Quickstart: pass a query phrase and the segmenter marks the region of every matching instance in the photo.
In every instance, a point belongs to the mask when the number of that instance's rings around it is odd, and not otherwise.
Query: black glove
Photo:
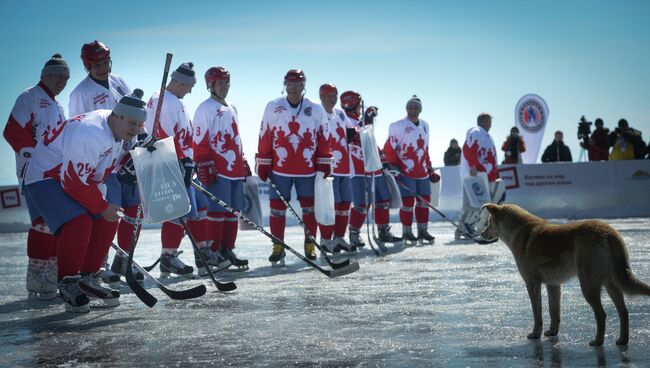
[[[120,169],[117,173],[117,178],[120,183],[128,185],[135,185],[137,182],[136,171],[131,157],[129,154],[128,160]]]
[[[352,141],[356,133],[356,130],[353,128],[346,128],[346,138],[348,142]]]
[[[184,159],[179,160],[181,171],[184,177],[184,182],[186,187],[189,187],[191,185],[192,179],[196,165],[194,161],[189,157],[182,158]]]
[[[365,124],[373,124],[374,120],[374,117],[376,117],[378,113],[378,108],[374,106],[369,106],[366,110],[364,114],[364,118]]]

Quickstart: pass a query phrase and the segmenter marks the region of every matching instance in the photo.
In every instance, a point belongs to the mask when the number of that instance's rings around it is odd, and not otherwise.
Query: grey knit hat
[[[46,62],[42,70],[41,74],[41,78],[48,75],[54,75],[63,74],[69,76],[70,74],[69,68],[67,63],[60,54],[56,53]]]
[[[413,95],[407,102],[406,106],[408,107],[409,104],[417,104],[422,110],[422,103],[419,97],[415,95]]]
[[[173,72],[171,77],[179,82],[190,85],[194,85],[196,82],[195,72],[193,69],[194,64],[192,62],[188,62],[182,64]]]
[[[145,122],[147,115],[145,107],[146,106],[146,102],[142,100],[144,93],[141,89],[135,89],[132,94],[127,96],[123,96],[119,101],[114,107],[112,111],[115,115],[125,116],[135,120]]]

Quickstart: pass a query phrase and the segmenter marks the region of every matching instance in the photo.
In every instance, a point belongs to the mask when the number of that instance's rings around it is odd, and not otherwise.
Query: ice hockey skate
[[[273,268],[274,267],[284,267],[285,265],[285,261],[286,253],[283,246],[279,244],[273,244],[273,248],[272,253],[269,257],[269,262],[271,262]]]
[[[56,259],[43,260],[30,258],[28,264],[26,279],[26,288],[28,292],[28,299],[51,300],[57,297],[57,270]]]
[[[160,271],[160,278],[168,278],[172,277],[172,273],[175,276],[180,276],[184,278],[190,279],[194,278],[193,272],[194,268],[185,264],[179,257],[179,252],[161,254],[159,267]]]
[[[320,243],[321,247],[324,252],[322,253],[326,253],[331,255],[335,253],[339,253],[335,250],[335,245],[334,240],[330,239],[322,239],[321,237]]]
[[[376,239],[378,242],[385,243],[392,243],[396,246],[400,246],[404,244],[403,239],[394,235],[390,232],[390,226],[386,226],[379,229],[379,234]]]
[[[90,311],[89,300],[88,296],[81,291],[78,283],[82,277],[78,276],[65,276],[58,284],[59,292],[65,303],[65,311],[73,313],[87,313]]]
[[[435,237],[429,233],[428,232],[426,228],[419,228],[418,230],[417,241],[417,245],[419,246],[430,245],[434,244],[435,240]]]
[[[233,267],[228,268],[227,271],[237,272],[241,272],[249,270],[249,261],[245,259],[241,259],[237,257],[233,250],[228,248],[223,247],[221,250],[221,254],[223,258],[229,260]]]
[[[111,266],[111,271],[117,275],[118,281],[116,282],[113,281],[109,282],[104,281],[103,275],[100,270],[100,276],[105,283],[112,288],[116,288],[120,286],[119,280],[119,276],[126,276],[126,269],[128,261],[128,258],[119,253],[116,253]],[[144,281],[144,275],[134,266],[132,266],[132,272],[135,278],[141,285]]]
[[[92,303],[94,304],[90,305],[94,308],[107,308],[119,306],[120,302],[119,301],[120,293],[116,290],[102,286],[98,280],[100,278],[98,273],[83,273],[78,282],[78,286],[81,291],[92,300],[98,300],[99,304]]]
[[[194,251],[195,264],[197,268],[197,272],[200,277],[204,277],[209,275],[207,268],[208,265],[211,268],[212,272],[219,272],[224,270],[231,266],[231,261],[223,257],[219,251],[212,251],[210,247],[198,248],[206,261],[207,265],[205,265],[196,250]]]
[[[334,244],[334,248],[333,252],[335,253],[339,253],[343,251],[347,253],[353,252],[352,251],[351,246],[343,237],[335,236],[332,240]]]
[[[103,282],[113,288],[117,288],[121,285],[120,275],[115,272],[111,270],[111,266],[108,262],[108,255],[104,262],[104,266],[100,270],[100,276]]]
[[[413,233],[411,227],[408,227],[404,226],[402,231],[403,235],[402,238],[405,245],[410,246],[416,245],[418,241],[418,239]]]
[[[358,230],[354,230],[350,229],[349,235],[350,243],[349,243],[351,247],[349,252],[356,252],[358,248],[362,248],[366,245],[360,235],[360,231]]]
[[[304,253],[306,258],[310,260],[316,260],[317,258],[316,250],[315,239],[311,237],[307,237],[304,242]]]

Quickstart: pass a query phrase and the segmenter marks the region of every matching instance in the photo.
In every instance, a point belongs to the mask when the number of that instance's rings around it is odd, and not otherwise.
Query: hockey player
[[[271,101],[267,104],[261,124],[256,160],[258,177],[263,181],[271,180],[287,201],[291,199],[291,188],[295,186],[297,196],[302,208],[302,220],[311,234],[316,234],[317,226],[314,210],[314,184],[316,171],[321,171],[326,178],[331,172],[331,156],[328,142],[327,121],[322,107],[304,96],[306,77],[301,69],[291,69],[286,74],[283,81],[288,95]],[[286,206],[274,190],[270,190],[270,223],[271,233],[279,239],[284,239]],[[285,250],[280,244],[274,244],[269,261],[275,266],[284,264]],[[304,252],[307,259],[316,260],[315,241],[305,232]]]
[[[370,192],[371,183],[369,177],[375,176],[375,198],[374,219],[379,231],[378,241],[395,243],[400,242],[401,238],[395,236],[390,232],[389,221],[390,193],[385,181],[382,170],[378,170],[374,173],[365,172],[364,159],[359,132],[363,124],[372,124],[377,112],[377,107],[370,107],[365,111],[363,120],[361,119],[362,101],[361,95],[354,91],[346,91],[340,96],[341,106],[352,123],[353,127],[348,129],[348,140],[353,168],[353,176],[351,182],[354,206],[350,214],[349,236],[352,251],[365,246],[360,235],[360,230],[366,218],[369,205],[366,199]],[[377,147],[380,157],[383,157],[383,152]]]
[[[149,100],[147,104],[147,119],[145,123],[145,129],[159,139],[163,139],[172,136],[174,140],[175,148],[178,159],[185,177],[185,182],[192,205],[191,211],[185,218],[194,238],[199,242],[206,240],[207,226],[205,222],[207,202],[202,195],[197,196],[191,186],[191,180],[194,170],[192,143],[193,131],[189,113],[181,100],[190,93],[196,81],[193,63],[183,63],[171,74],[171,80],[167,85],[160,115],[158,129],[154,132],[154,121],[159,99],[159,92],[155,93]],[[160,261],[160,271],[161,277],[168,277],[173,274],[188,278],[192,277],[194,268],[187,265],[178,257],[178,248],[185,233],[184,229],[178,220],[163,222],[161,232],[161,241],[162,247]],[[125,262],[126,259],[116,260],[112,264]],[[115,257],[126,258],[117,253]],[[127,253],[130,249],[129,243],[129,249],[124,249]]]
[[[130,89],[122,78],[112,73],[112,62],[109,48],[101,42],[96,40],[82,45],[81,58],[88,75],[73,90],[70,95],[69,108],[71,117],[100,109],[112,109],[121,97],[131,93]],[[111,203],[124,207],[124,216],[120,221],[118,228],[118,243],[122,249],[129,249],[138,205],[140,201],[136,185],[122,184],[118,181],[117,175],[113,174],[106,180],[107,190],[107,200]],[[114,287],[120,284],[120,275],[124,276],[126,271],[126,262],[115,264],[110,267],[107,261],[100,275],[103,281]],[[142,281],[144,276],[134,268],[134,273],[137,279]],[[125,150],[131,149],[132,142],[125,142]],[[115,260],[123,260],[121,257]]]
[[[433,244],[435,238],[428,233],[429,206],[419,199],[415,200],[415,194],[430,202],[431,190],[429,182],[437,182],[441,179],[432,168],[429,156],[429,126],[427,122],[419,118],[422,108],[421,100],[415,95],[406,104],[407,117],[392,123],[389,127],[389,136],[384,146],[387,164],[387,168],[395,175],[398,182],[410,189],[406,190],[400,185],[400,192],[402,196],[402,206],[400,210],[400,219],[403,231],[403,241]],[[415,203],[415,216],[417,223],[417,237],[412,233],[413,211]]]
[[[25,193],[33,204],[30,214],[33,220],[41,216],[47,225],[57,236],[58,288],[68,312],[89,312],[89,297],[102,299],[106,306],[119,306],[119,292],[100,285],[96,277],[107,252],[107,248],[115,233],[115,229],[122,210],[119,206],[109,203],[105,197],[105,181],[124,154],[122,147],[124,140],[133,139],[141,128],[146,117],[141,90],[136,90],[132,95],[123,97],[112,110],[99,110],[70,119],[50,131],[36,147],[25,177]]]
[[[343,111],[334,107],[338,101],[338,92],[336,86],[328,83],[322,85],[319,90],[320,100],[327,117],[329,136],[329,144],[332,156],[332,166],[333,186],[335,205],[335,222],[334,226],[319,224],[321,235],[321,244],[325,250],[331,253],[337,253],[343,250],[350,253],[350,245],[345,241],[344,237],[348,223],[350,206],[352,195],[350,183],[350,158],[346,130],[354,127]]]
[[[462,149],[461,164],[460,170],[461,174],[461,182],[464,182],[463,178],[469,176],[476,177],[479,172],[487,173],[487,177],[490,187],[489,189],[493,202],[502,202],[502,197],[505,193],[502,183],[498,183],[497,160],[497,152],[492,138],[489,133],[492,123],[492,117],[486,113],[481,113],[477,119],[477,125],[469,129]],[[481,222],[487,220],[487,218],[480,216],[480,206],[476,207],[471,206],[468,196],[468,188],[464,188],[463,193],[463,210],[460,219],[459,228],[456,229],[455,236],[456,239],[471,239],[475,238],[479,235],[477,231],[482,226]]]
[[[32,156],[34,148],[44,135],[65,121],[65,115],[63,109],[56,98],[65,87],[69,78],[69,67],[59,54],[55,54],[45,64],[42,70],[39,83],[23,92],[17,99],[12,110],[4,130],[4,137],[14,150],[16,154],[16,172],[20,186],[22,185],[27,165]],[[55,236],[42,219],[33,222],[28,234],[27,243],[27,250],[28,260],[26,284],[28,296],[46,300],[54,299],[57,293]],[[32,207],[31,201],[27,199],[27,206]]]
[[[243,148],[239,132],[237,107],[225,101],[230,87],[230,72],[222,67],[212,67],[205,72],[206,87],[211,96],[200,104],[195,113],[194,120],[194,152],[199,180],[212,193],[238,211],[243,210],[243,180],[252,174],[243,153]],[[211,240],[202,250],[211,266],[215,266],[217,270],[226,268],[232,264],[239,271],[248,270],[248,260],[238,258],[234,251],[238,230],[238,218],[224,208],[215,203],[210,203],[208,209],[208,222],[209,230],[207,238]],[[200,260],[196,260],[199,267]]]

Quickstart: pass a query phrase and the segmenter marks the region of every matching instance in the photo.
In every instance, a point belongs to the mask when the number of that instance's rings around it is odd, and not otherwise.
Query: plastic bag
[[[490,187],[488,183],[487,174],[483,172],[479,172],[475,177],[468,176],[463,179],[464,194],[467,196],[469,205],[473,208],[481,208],[482,205],[491,201]]]
[[[373,125],[369,125],[362,127],[359,131],[364,161],[364,170],[367,172],[373,172],[379,170],[383,168],[379,155],[376,142],[374,135]]]
[[[398,209],[402,207],[402,202],[401,193],[399,189],[398,185],[394,176],[386,173],[385,172],[383,176],[386,182],[391,197],[390,202],[390,209]]]
[[[441,179],[438,182],[434,183],[430,181],[431,195],[430,200],[431,206],[435,207],[439,206],[440,196],[442,177],[440,174],[440,170],[435,170],[436,174],[440,175]]]
[[[334,195],[333,190],[333,178],[324,178],[321,171],[317,172],[316,171],[314,200],[315,214],[317,222],[322,225],[335,225]]]
[[[145,223],[158,223],[182,217],[190,211],[190,202],[180,169],[174,145],[173,136],[157,141],[154,145],[155,150],[151,151],[143,147],[137,147],[130,151],[136,172],[138,187],[143,209]]]
[[[242,214],[256,224],[261,227],[263,226],[262,208],[259,196],[259,186],[257,177],[248,176],[243,183],[244,201],[244,206]],[[244,221],[240,219],[239,222],[239,230],[255,230],[255,228]]]

